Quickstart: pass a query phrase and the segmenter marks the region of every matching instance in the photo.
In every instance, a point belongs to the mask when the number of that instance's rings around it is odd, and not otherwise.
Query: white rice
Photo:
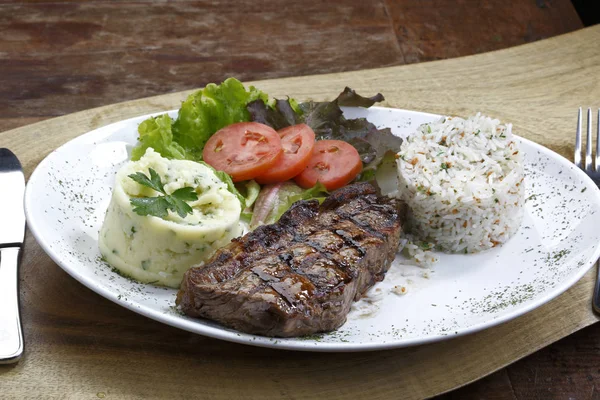
[[[483,116],[479,113],[466,119],[455,117],[443,118],[437,122],[422,125],[404,141],[397,156],[400,197],[407,202],[410,210],[408,226],[413,238],[407,248],[411,256],[421,264],[432,264],[435,260],[428,250],[434,246],[439,250],[464,253],[474,253],[494,247],[505,242],[517,231],[523,216],[524,192],[524,173],[521,152],[513,137],[511,124],[502,125],[498,120]],[[418,258],[425,259],[421,263]]]

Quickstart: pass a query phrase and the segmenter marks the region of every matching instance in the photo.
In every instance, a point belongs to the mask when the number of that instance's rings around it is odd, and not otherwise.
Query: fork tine
[[[578,111],[578,115],[576,135],[576,139],[574,157],[574,164],[579,168],[583,167],[582,166],[581,153],[582,149],[581,138],[582,112],[582,108],[580,107]]]
[[[597,118],[597,124],[596,143],[595,166],[595,172],[600,172],[600,108],[598,109]]]
[[[591,173],[592,169],[592,113],[591,108],[588,108],[587,113],[587,126],[586,143],[585,166],[585,170]]]

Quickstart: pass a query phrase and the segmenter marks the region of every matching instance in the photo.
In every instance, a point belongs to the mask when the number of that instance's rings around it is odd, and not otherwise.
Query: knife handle
[[[20,247],[11,247],[9,248],[0,248],[0,364],[4,364],[17,362],[20,358],[23,352],[23,338],[19,312],[19,283],[18,268],[20,252]]]

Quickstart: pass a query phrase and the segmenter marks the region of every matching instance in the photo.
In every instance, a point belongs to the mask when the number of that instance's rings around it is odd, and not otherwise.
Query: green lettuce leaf
[[[237,184],[236,187],[241,194],[245,200],[245,206],[242,210],[241,216],[245,221],[250,222],[253,214],[252,207],[258,197],[261,190],[261,186],[254,180],[242,182]]]
[[[187,159],[188,155],[181,145],[173,141],[172,126],[173,120],[167,113],[159,116],[150,118],[142,122],[138,127],[139,139],[139,143],[132,151],[132,160],[139,160],[145,153],[147,148],[151,147],[165,157],[172,159]]]
[[[246,107],[248,103],[257,100],[268,104],[268,96],[251,85],[247,90],[242,83],[233,78],[229,78],[219,85],[211,83],[204,88],[193,93],[183,102],[177,117],[174,121],[166,115],[146,120],[138,127],[139,143],[133,150],[133,160],[139,159],[148,147],[152,147],[163,156],[169,158],[188,159],[196,161],[202,160],[202,151],[207,140],[218,130],[232,123],[250,121],[250,114]]]
[[[258,197],[261,190],[261,186],[254,180],[244,182],[245,189],[244,194],[245,200],[246,198],[245,204],[246,208],[252,207]]]
[[[374,173],[375,182],[382,195],[390,195],[394,196],[398,192],[399,184],[398,178],[396,153],[392,152],[387,152],[380,165]]]
[[[249,228],[253,229],[262,224],[270,224],[275,222],[297,201],[304,200],[317,199],[320,203],[323,202],[328,193],[324,186],[319,182],[312,188],[306,190],[300,187],[290,180],[282,183],[264,185],[254,205],[253,213]]]

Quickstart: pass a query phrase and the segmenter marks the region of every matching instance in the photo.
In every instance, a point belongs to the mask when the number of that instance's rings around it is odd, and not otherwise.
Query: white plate
[[[214,322],[184,317],[174,307],[176,290],[135,283],[116,274],[100,259],[97,243],[98,234],[111,193],[115,172],[128,158],[128,154],[136,140],[137,125],[148,116],[142,116],[102,127],[74,139],[52,153],[40,163],[28,182],[25,201],[28,224],[36,239],[53,260],[74,278],[99,294],[131,310],[161,322],[196,333],[229,341],[260,346],[313,351],[358,351],[402,347],[442,340],[488,328],[521,315],[547,302],[567,289],[583,276],[600,254],[600,212],[600,191],[587,176],[562,157],[530,141],[522,139],[522,149],[525,153],[527,196],[525,219],[516,236],[503,246],[475,255],[441,255],[440,261],[430,271],[401,265],[405,260],[398,256],[386,278],[372,289],[370,298],[355,304],[345,324],[335,332],[304,338],[279,339],[250,335],[224,328]],[[374,107],[370,109],[346,109],[348,116],[365,116],[377,125],[391,127],[395,135],[406,136],[420,124],[437,119],[436,115],[410,111]],[[400,296],[390,292],[395,285],[408,287],[407,294]]]

